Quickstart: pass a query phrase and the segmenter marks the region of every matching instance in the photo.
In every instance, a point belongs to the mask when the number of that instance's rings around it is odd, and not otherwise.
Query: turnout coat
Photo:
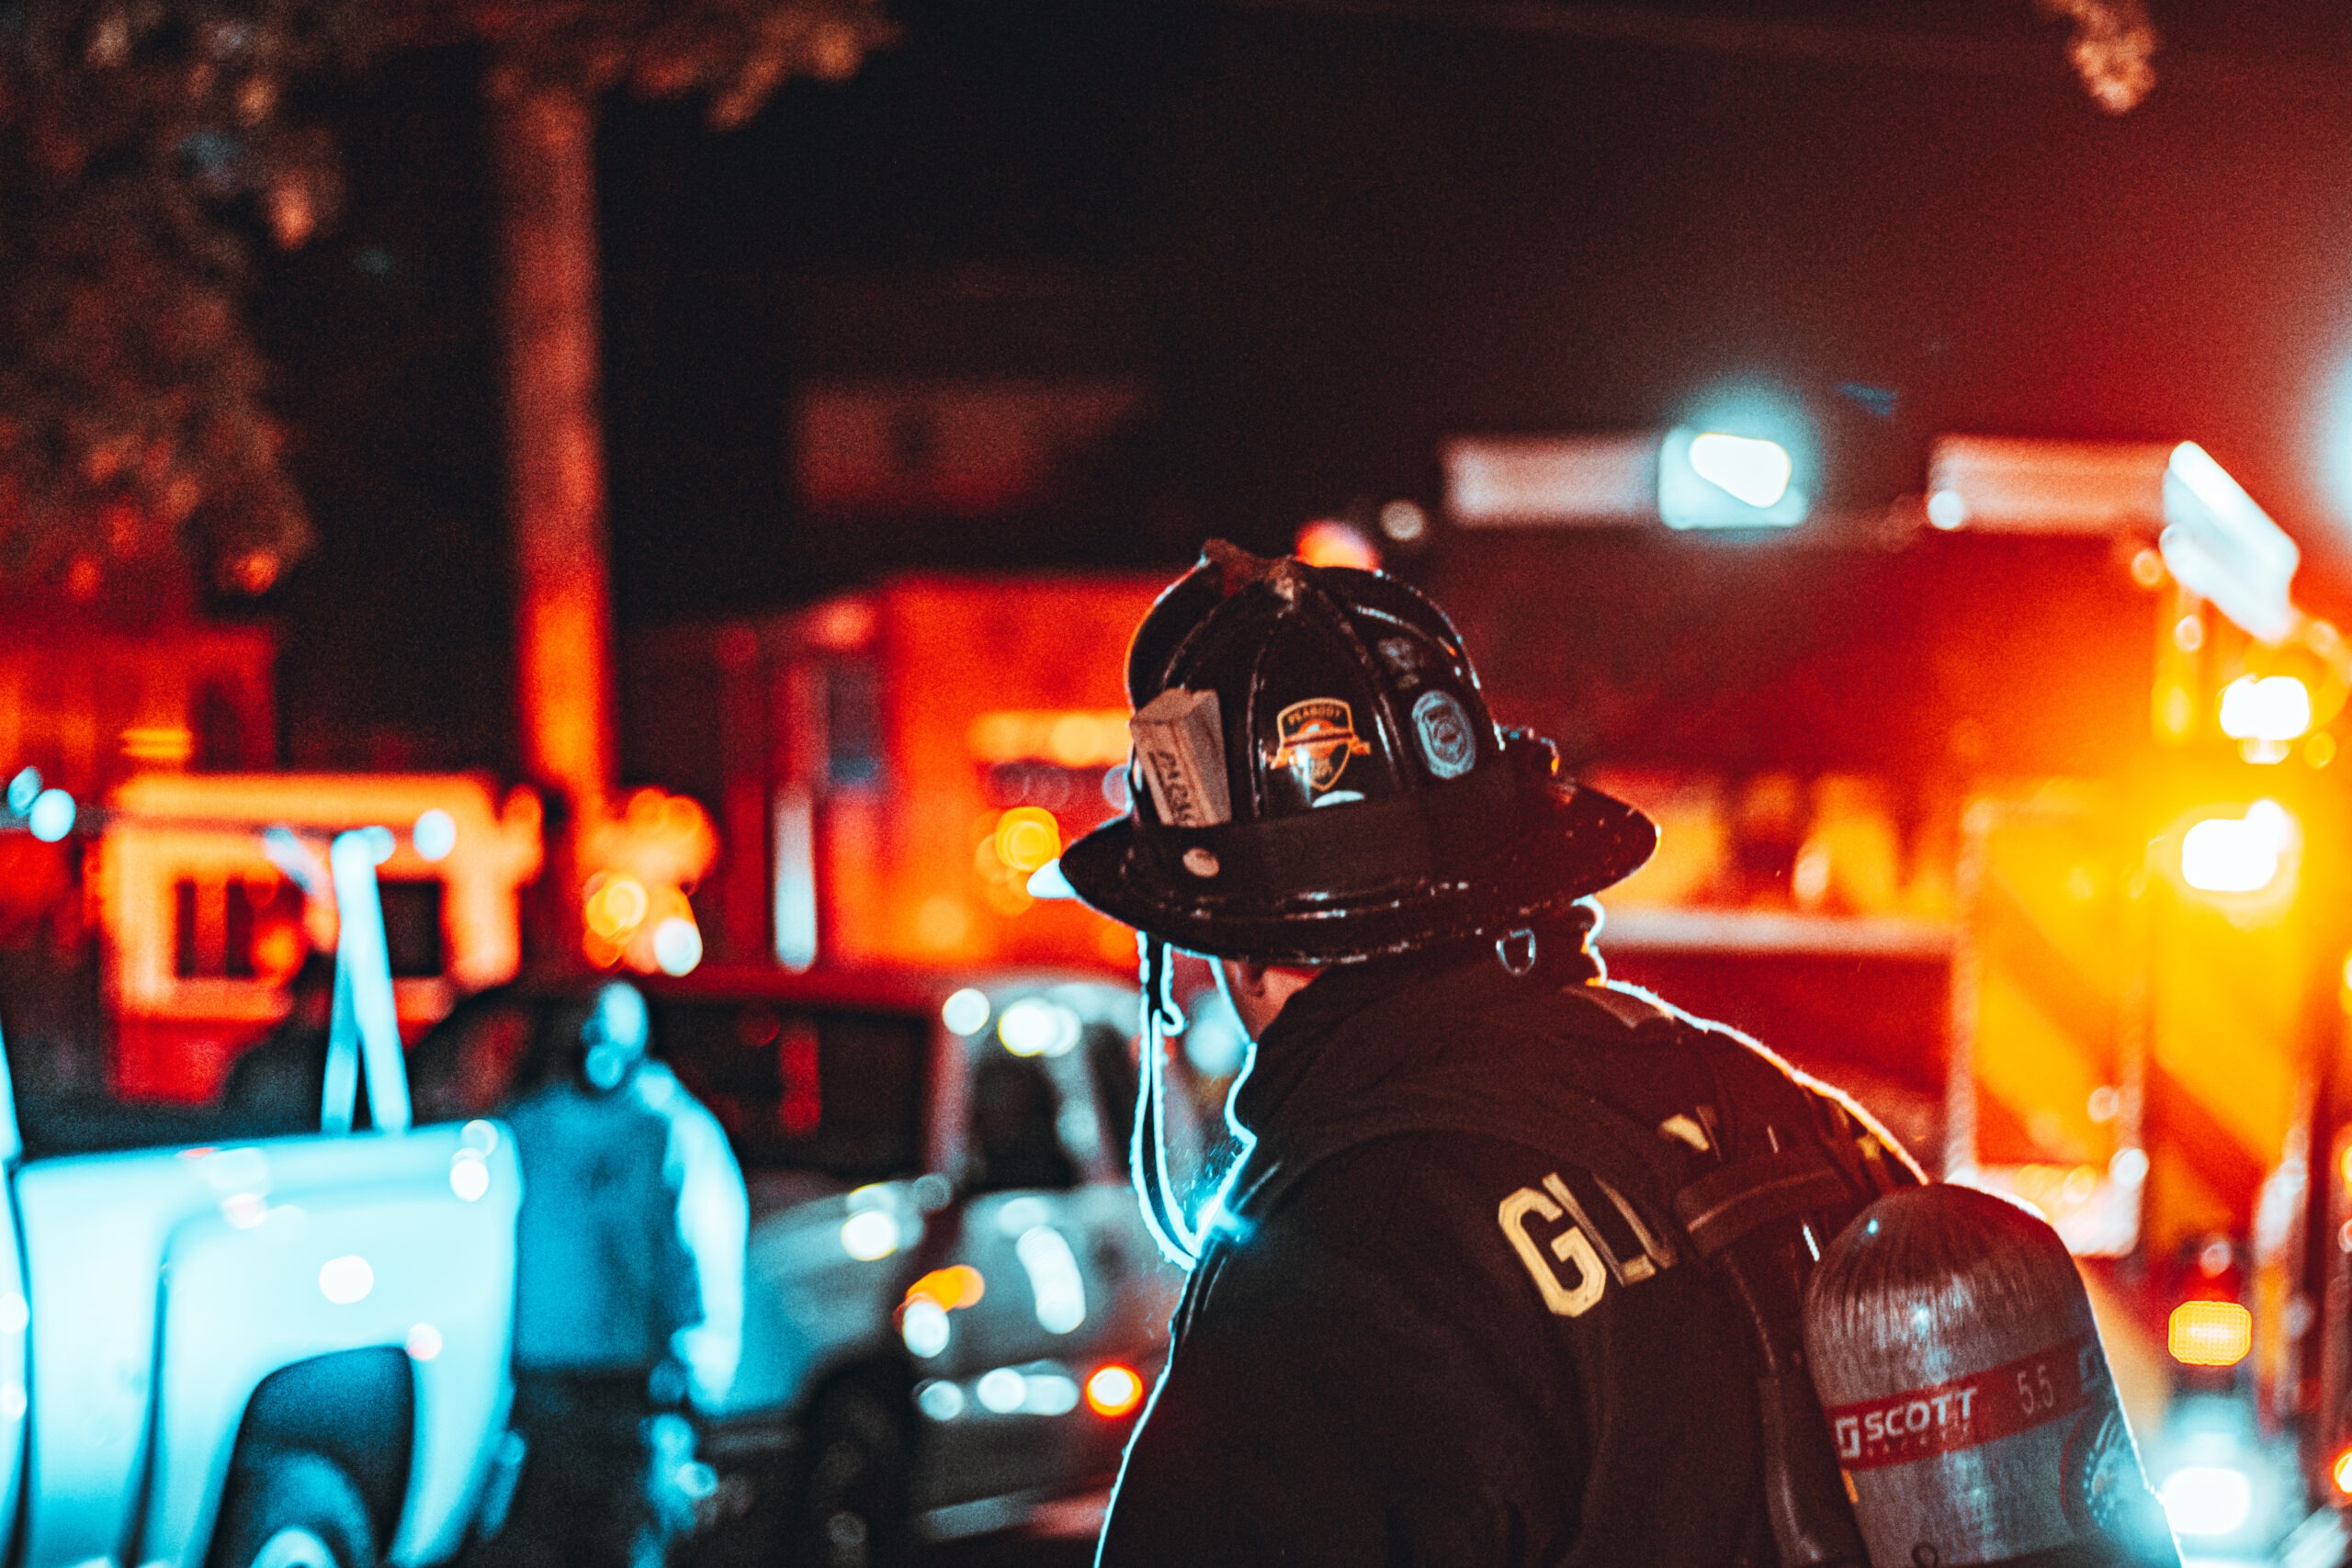
[[[1775,1559],[1766,1500],[1756,1329],[1724,1271],[1703,1260],[1711,1177],[1724,1170],[1727,1116],[1773,1118],[1772,1144],[1806,1139],[1864,1191],[1917,1179],[1905,1156],[1861,1112],[1742,1037],[1600,982],[1598,964],[1514,978],[1486,951],[1326,972],[1291,1000],[1261,1042],[1234,1112],[1258,1138],[1229,1189],[1229,1212],[1194,1271],[1174,1320],[1170,1362],[1128,1451],[1098,1553],[1103,1568],[1220,1563],[1655,1565],[1658,1568],[1769,1568]]]

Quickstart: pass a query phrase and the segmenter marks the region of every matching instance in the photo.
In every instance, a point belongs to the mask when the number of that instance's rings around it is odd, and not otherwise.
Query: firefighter
[[[1137,736],[1130,810],[1069,848],[1061,868],[1083,900],[1143,933],[1147,1027],[1134,1164],[1148,1221],[1191,1277],[1172,1326],[1170,1360],[1125,1461],[1098,1554],[1107,1568],[1218,1562],[1702,1565],[1861,1562],[1861,1549],[1803,1361],[1798,1298],[1808,1254],[1873,1195],[1918,1179],[1906,1156],[1860,1111],[1736,1034],[1609,984],[1591,945],[1597,893],[1645,863],[1657,830],[1635,808],[1561,778],[1548,741],[1495,727],[1455,631],[1433,604],[1379,573],[1258,558],[1219,543],[1160,599],[1136,634],[1126,671]],[[1242,1154],[1213,1187],[1175,1191],[1157,1132],[1171,947],[1208,956],[1254,1047],[1229,1109]]]

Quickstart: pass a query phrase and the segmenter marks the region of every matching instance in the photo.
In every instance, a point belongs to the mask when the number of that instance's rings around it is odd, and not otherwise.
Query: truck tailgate
[[[17,1177],[31,1305],[32,1411],[25,1562],[31,1568],[103,1561],[177,1562],[201,1553],[246,1401],[264,1376],[310,1357],[373,1347],[406,1347],[416,1381],[416,1438],[406,1506],[390,1556],[410,1562],[452,1548],[505,1398],[519,1170],[503,1128],[478,1122],[395,1134],[276,1139],[245,1145],[69,1157],[31,1163]]]

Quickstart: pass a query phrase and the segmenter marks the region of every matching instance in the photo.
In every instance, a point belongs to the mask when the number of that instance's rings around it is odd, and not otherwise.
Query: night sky
[[[2316,4],[2153,10],[2169,42],[2151,99],[2120,118],[2097,110],[2064,68],[2062,28],[2018,5],[1782,6],[1773,12],[1461,6],[1442,24],[1334,8],[900,0],[905,39],[845,85],[791,84],[750,127],[713,135],[692,105],[611,104],[601,147],[616,609],[623,628],[784,605],[904,566],[1181,565],[1209,532],[1274,548],[1305,519],[1400,495],[1436,500],[1436,446],[1446,433],[1655,427],[1726,382],[1772,385],[1820,424],[1832,506],[1871,507],[1920,485],[1929,439],[1946,432],[2200,440],[2303,541],[2319,602],[2347,576],[2352,454],[2352,85],[2324,68],[2352,52]],[[508,644],[486,205],[474,60],[411,56],[323,107],[345,137],[352,200],[334,232],[268,266],[255,303],[322,547],[266,607],[281,615],[287,761],[299,765],[509,765]],[[845,288],[922,288],[972,276],[1039,282],[1089,302],[1050,353],[1141,379],[1152,413],[1067,495],[1012,518],[853,527],[803,515],[790,487],[786,409],[806,377],[863,366],[823,304]],[[1637,39],[1593,38],[1631,16]]]

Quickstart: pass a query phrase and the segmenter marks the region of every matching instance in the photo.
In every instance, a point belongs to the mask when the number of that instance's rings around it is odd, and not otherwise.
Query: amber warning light
[[[2189,1367],[2232,1367],[2245,1358],[2252,1346],[2252,1317],[2247,1309],[2234,1302],[2189,1301],[2176,1307],[2168,1319],[2167,1349],[2176,1360]]]
[[[2336,1454],[2331,1467],[2331,1475],[2335,1491],[2339,1498],[2352,1498],[2352,1448],[2346,1448]]]
[[[1099,1368],[1087,1381],[1084,1391],[1087,1404],[1097,1414],[1109,1418],[1127,1415],[1140,1403],[1144,1393],[1143,1380],[1135,1370],[1118,1363],[1110,1363]]]

